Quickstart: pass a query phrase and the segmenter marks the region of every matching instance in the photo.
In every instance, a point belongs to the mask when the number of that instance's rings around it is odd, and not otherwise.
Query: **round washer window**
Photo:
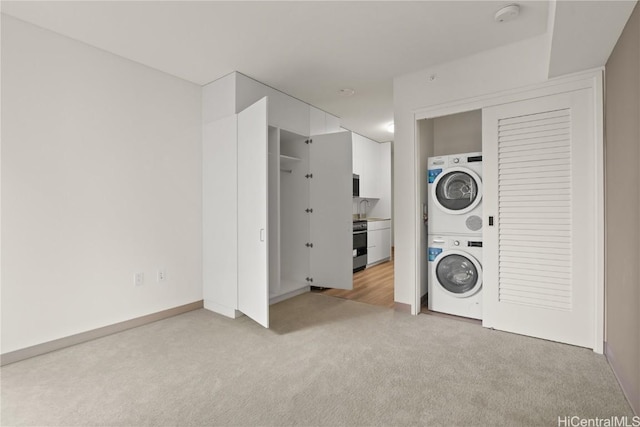
[[[454,294],[464,294],[474,289],[479,280],[479,276],[477,268],[469,258],[456,254],[447,255],[439,261],[436,270],[436,274],[438,281],[443,288]]]
[[[446,173],[438,182],[435,193],[437,200],[444,208],[456,211],[464,209],[472,205],[478,196],[478,185],[474,178],[469,173],[458,171]]]

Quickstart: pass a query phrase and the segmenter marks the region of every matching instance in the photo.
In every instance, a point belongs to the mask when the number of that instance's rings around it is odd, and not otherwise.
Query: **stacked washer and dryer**
[[[434,157],[428,159],[428,180],[429,186],[428,207],[428,310],[477,319],[482,319],[482,153],[466,153],[462,154]]]

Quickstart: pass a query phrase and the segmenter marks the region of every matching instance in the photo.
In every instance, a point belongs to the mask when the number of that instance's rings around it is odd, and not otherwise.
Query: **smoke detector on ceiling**
[[[338,92],[341,96],[348,97],[350,97],[354,95],[355,94],[355,90],[350,88],[343,88],[338,91]]]
[[[496,22],[505,22],[516,18],[519,14],[520,10],[520,6],[517,4],[512,4],[499,9],[495,14],[494,18]]]

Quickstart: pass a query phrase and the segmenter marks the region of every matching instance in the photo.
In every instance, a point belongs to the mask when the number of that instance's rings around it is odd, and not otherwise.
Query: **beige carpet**
[[[414,316],[379,307],[308,293],[271,307],[272,329],[266,330],[245,317],[233,321],[202,309],[84,344],[2,367],[2,425],[110,425],[127,426],[150,425],[465,425],[535,425],[558,426],[558,416],[603,417],[633,415],[604,357],[585,349],[485,329],[472,323],[426,315]]]

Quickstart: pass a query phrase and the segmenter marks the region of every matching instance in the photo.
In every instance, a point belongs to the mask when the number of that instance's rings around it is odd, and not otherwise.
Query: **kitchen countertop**
[[[381,218],[375,217],[359,218],[355,217],[354,216],[353,221],[361,221],[365,220],[369,222],[380,221],[387,221],[392,219],[390,218]]]

